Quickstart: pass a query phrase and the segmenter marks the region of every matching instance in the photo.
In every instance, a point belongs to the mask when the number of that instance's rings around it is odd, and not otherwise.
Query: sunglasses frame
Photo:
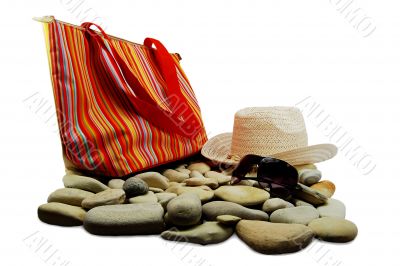
[[[238,182],[241,180],[256,180],[252,177],[246,177],[245,175],[249,173],[256,165],[257,167],[257,175],[256,179],[260,187],[264,189],[269,191],[271,195],[285,199],[290,199],[295,190],[296,190],[299,179],[298,173],[295,167],[291,165],[285,161],[275,158],[271,157],[267,157],[250,154],[243,157],[237,166],[232,173],[232,177],[237,179],[233,184]],[[273,174],[278,174],[276,177],[268,177],[268,170],[278,171],[276,167],[279,163],[282,167],[280,173],[276,172]],[[292,182],[287,183],[283,182],[287,180]],[[279,188],[282,192],[277,192]],[[277,176],[281,179],[277,180]],[[278,176],[281,174],[283,176]],[[274,166],[275,168],[270,167]],[[288,176],[284,176],[285,174]]]

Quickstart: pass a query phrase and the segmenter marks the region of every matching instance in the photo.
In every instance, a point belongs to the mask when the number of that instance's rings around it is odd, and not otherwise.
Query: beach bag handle
[[[141,84],[115,49],[110,38],[100,26],[90,22],[86,22],[81,25],[85,31],[85,44],[89,53],[87,54],[88,60],[94,60],[92,65],[99,81],[106,87],[122,89],[127,98],[134,108],[137,113],[152,124],[164,130],[169,131],[188,138],[194,138],[202,128],[200,121],[196,118],[180,88],[176,67],[173,58],[161,42],[155,39],[149,38],[145,38],[144,45],[152,52],[163,79],[166,85],[165,92],[168,98],[163,101],[167,108],[162,107],[153,100],[146,90]],[[100,31],[101,35],[89,27],[94,26]]]

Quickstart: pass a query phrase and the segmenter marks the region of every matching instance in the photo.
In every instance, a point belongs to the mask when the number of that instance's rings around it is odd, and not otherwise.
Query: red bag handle
[[[87,33],[89,43],[93,51],[95,56],[101,56],[101,49],[106,52],[109,58],[114,60],[110,62],[116,69],[120,69],[120,73],[116,73],[122,82],[126,82],[129,87],[133,90],[135,94],[125,91],[125,93],[137,112],[148,121],[154,125],[164,130],[170,131],[188,138],[194,138],[203,126],[193,113],[180,89],[175,63],[166,48],[157,40],[150,38],[145,38],[144,45],[153,51],[154,55],[162,76],[166,84],[166,90],[168,97],[168,103],[171,111],[166,110],[157,104],[150,96],[127,66],[126,62],[122,59],[112,44],[110,37],[104,31],[100,26],[90,22],[87,22],[82,24]],[[98,28],[103,36],[108,42],[109,50],[104,41],[99,34],[90,28],[92,25]],[[104,72],[104,68],[97,71]],[[102,64],[95,64],[96,67]],[[156,47],[154,51],[152,45]],[[114,78],[111,79],[116,82]]]

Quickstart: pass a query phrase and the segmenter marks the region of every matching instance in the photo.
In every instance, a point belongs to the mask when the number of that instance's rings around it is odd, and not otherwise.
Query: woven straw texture
[[[235,115],[233,133],[223,133],[212,138],[202,147],[202,155],[216,162],[231,164],[237,164],[244,155],[249,154],[255,154],[263,156],[269,156],[281,159],[295,165],[315,163],[327,160],[335,156],[337,152],[337,148],[331,144],[323,144],[308,146],[308,137],[303,117],[299,109],[292,107],[252,107],[239,110]]]

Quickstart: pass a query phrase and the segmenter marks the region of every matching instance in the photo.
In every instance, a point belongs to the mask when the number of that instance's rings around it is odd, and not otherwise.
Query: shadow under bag
[[[84,23],[80,26],[71,25],[48,17],[43,23],[60,134],[66,168],[72,170],[78,170],[95,175],[111,177],[123,177],[139,171],[184,158],[199,152],[207,138],[202,120],[199,106],[189,82],[179,63],[180,58],[179,54],[170,54],[160,41],[150,38],[146,38],[143,45],[138,44],[107,35],[100,27],[92,23]],[[97,27],[99,31],[94,31],[92,27]]]

